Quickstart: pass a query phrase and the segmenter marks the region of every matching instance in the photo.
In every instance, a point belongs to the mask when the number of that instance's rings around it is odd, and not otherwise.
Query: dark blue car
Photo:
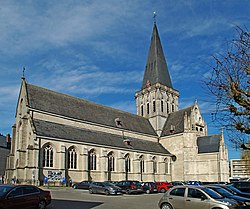
[[[240,205],[242,209],[250,209],[250,199],[245,197],[240,197],[242,196],[235,195],[227,190],[221,187],[212,185],[210,185],[206,186],[206,187],[211,189],[215,191],[221,195],[222,196],[226,198],[232,199],[236,201]]]

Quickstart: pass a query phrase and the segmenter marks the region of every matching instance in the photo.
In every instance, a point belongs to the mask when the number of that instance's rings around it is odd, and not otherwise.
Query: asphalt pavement
[[[89,194],[88,190],[75,189],[71,188],[43,188],[51,191],[52,196],[52,200],[51,204],[46,209],[93,209],[91,208],[98,209],[159,209],[158,204],[159,199],[162,197],[163,193],[147,194],[135,194],[129,195],[125,194],[121,195],[108,195],[108,196],[101,194]]]

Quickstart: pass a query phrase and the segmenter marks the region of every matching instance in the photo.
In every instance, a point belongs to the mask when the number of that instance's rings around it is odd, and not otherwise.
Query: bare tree
[[[216,110],[213,114],[215,120],[229,132],[229,140],[239,146],[239,145],[248,141],[249,140],[250,128],[249,124],[250,118],[250,47],[250,34],[247,29],[245,30],[237,26],[236,30],[238,35],[234,39],[229,42],[227,51],[223,54],[218,54],[213,56],[215,63],[212,69],[210,76],[206,79],[205,84],[214,97],[216,102]]]

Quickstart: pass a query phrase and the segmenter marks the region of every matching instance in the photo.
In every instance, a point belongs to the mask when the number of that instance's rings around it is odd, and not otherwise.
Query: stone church
[[[14,176],[19,183],[27,183],[39,185],[48,182],[60,183],[63,179],[67,182],[71,180],[76,183],[83,180],[102,181],[109,180],[113,181],[124,180],[155,181],[193,180],[206,181],[227,181],[229,176],[228,161],[228,153],[224,141],[223,134],[213,135],[208,135],[207,126],[201,114],[197,101],[192,106],[179,110],[178,105],[179,92],[173,87],[163,51],[156,23],[154,23],[150,46],[143,79],[141,89],[135,93],[137,114],[133,114],[92,102],[30,84],[23,77],[16,111],[16,121],[13,127],[11,151],[7,159],[5,176],[9,183]]]

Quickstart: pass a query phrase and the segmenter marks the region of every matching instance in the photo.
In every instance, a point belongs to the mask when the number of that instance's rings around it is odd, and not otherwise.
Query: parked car
[[[234,181],[236,182],[231,182],[231,185],[238,189],[239,190],[243,192],[250,192],[250,181]]]
[[[127,194],[138,193],[143,193],[143,188],[140,183],[139,181],[133,181],[129,180],[131,181],[122,181],[118,182],[117,186],[119,186],[121,188],[122,192]]]
[[[250,199],[245,197],[240,197],[242,196],[235,195],[227,190],[221,187],[212,185],[209,185],[205,187],[212,189],[224,197],[231,199],[233,199],[238,202],[239,206],[240,205],[242,209],[250,209]]]
[[[122,194],[121,188],[111,183],[107,182],[92,182],[89,187],[89,192],[90,194],[97,193],[109,195],[112,194]]]
[[[3,209],[45,209],[47,205],[51,204],[51,195],[50,191],[46,191],[39,188],[35,186],[29,185],[19,185],[7,184],[3,184],[1,185],[0,186],[0,208]]]
[[[174,186],[170,183],[168,182],[156,182],[158,192],[164,193],[165,192],[171,188],[172,187]]]
[[[148,194],[153,193],[154,193],[158,192],[156,183],[154,182],[141,182],[142,188],[143,186],[143,191]]]
[[[81,181],[83,182],[73,184],[72,188],[73,187],[75,189],[89,189],[89,187],[92,182],[93,181]]]
[[[194,185],[198,186],[199,185],[203,185],[203,183],[199,181],[189,181],[188,180],[187,185]]]
[[[168,190],[159,201],[158,206],[162,209],[202,209],[218,208],[223,209],[240,209],[240,207],[237,203],[237,202],[231,199],[228,199],[223,197],[216,192],[211,189],[207,188],[203,186],[188,185],[184,185],[182,186],[176,186]]]
[[[183,185],[185,185],[185,182],[181,181],[173,181],[168,183],[172,184],[172,186]]]
[[[246,192],[242,192],[236,188],[231,185],[232,184],[229,184],[225,185],[216,185],[219,186],[227,190],[235,195],[241,196],[243,197],[250,198],[250,193]]]

